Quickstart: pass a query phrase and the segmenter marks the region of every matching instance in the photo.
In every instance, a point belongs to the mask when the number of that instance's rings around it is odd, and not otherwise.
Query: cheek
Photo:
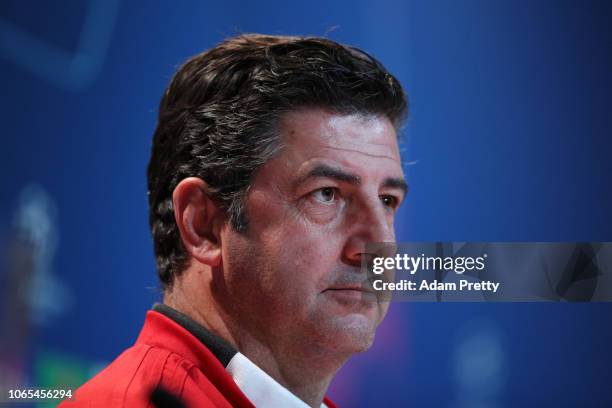
[[[250,229],[248,233],[244,235],[233,232],[223,239],[223,267],[227,289],[234,298],[242,298],[246,296],[255,302],[286,302],[285,298],[294,298],[311,285],[312,276],[310,272],[312,259],[308,243],[301,239],[299,234],[287,234],[282,231],[273,229],[260,230]]]
[[[288,310],[309,309],[318,301],[318,296],[329,285],[330,280],[338,266],[338,254],[331,242],[322,238],[299,233],[282,236],[273,255],[272,252],[266,261],[270,267],[264,289],[279,300],[274,301],[282,302]]]
[[[326,278],[333,270],[336,264],[337,257],[330,243],[317,237],[310,237],[303,234],[293,234],[284,238],[275,257],[275,267],[282,282],[276,282],[281,287],[288,293],[299,294],[303,296],[315,295],[324,289]]]
[[[336,227],[329,225],[317,225],[305,219],[299,214],[292,211],[286,211],[278,218],[266,225],[253,225],[252,235],[253,239],[257,240],[258,254],[262,255],[262,262],[274,266],[278,274],[284,277],[289,283],[296,280],[301,281],[315,280],[319,277],[328,273],[337,265],[341,257],[342,241]]]
[[[250,223],[247,232],[243,235],[238,235],[235,240],[236,244],[230,246],[227,256],[242,258],[234,264],[242,271],[234,276],[237,280],[246,277],[254,283],[252,287],[264,295],[266,299],[281,298],[284,303],[300,301],[297,297],[307,302],[311,294],[316,295],[323,289],[328,275],[334,271],[340,261],[342,245],[337,225],[320,225],[311,221],[291,202],[278,199],[274,200],[269,195],[255,190],[250,197],[248,211]]]
[[[304,234],[295,247],[299,250],[294,251],[293,261],[304,278],[310,280],[317,296],[334,282],[338,279],[340,272],[346,268],[341,259],[343,243],[339,238],[332,233],[325,233],[318,235],[310,235]]]

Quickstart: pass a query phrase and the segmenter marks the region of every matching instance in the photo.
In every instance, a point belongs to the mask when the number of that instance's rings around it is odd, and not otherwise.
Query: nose
[[[343,249],[342,260],[349,265],[359,267],[362,265],[362,261],[367,261],[368,257],[374,256],[374,253],[368,255],[367,244],[386,242],[395,242],[395,236],[393,222],[393,216],[387,213],[380,200],[373,200],[359,208],[355,208],[347,219],[347,238]]]

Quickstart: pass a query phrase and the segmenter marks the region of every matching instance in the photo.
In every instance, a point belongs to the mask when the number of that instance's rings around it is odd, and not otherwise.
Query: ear
[[[220,228],[223,220],[224,214],[218,206],[208,195],[206,182],[199,178],[190,177],[180,181],[173,192],[173,206],[176,223],[179,229],[183,244],[187,252],[195,259],[201,263],[214,267],[219,265],[221,261]]]

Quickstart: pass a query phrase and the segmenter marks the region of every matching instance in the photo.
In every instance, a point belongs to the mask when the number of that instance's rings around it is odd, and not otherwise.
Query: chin
[[[324,337],[327,343],[327,347],[335,351],[349,354],[362,352],[370,348],[374,340],[376,328],[376,324],[370,317],[357,313],[353,313],[340,317],[336,317],[326,330],[324,329],[325,333]]]

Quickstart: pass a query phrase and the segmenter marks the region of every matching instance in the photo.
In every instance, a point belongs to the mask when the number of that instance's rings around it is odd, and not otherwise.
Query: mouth
[[[331,287],[325,290],[324,292],[336,298],[348,301],[365,301],[370,302],[376,300],[376,295],[374,291],[367,287],[360,285],[353,286],[349,286]]]
[[[375,292],[371,284],[368,280],[358,280],[352,281],[339,282],[331,284],[325,291],[354,291],[367,293],[371,292],[373,293]]]
[[[363,293],[373,293],[375,292],[371,289],[365,286],[361,285],[354,285],[356,286],[351,286],[331,287],[325,290],[328,291],[353,291]]]

